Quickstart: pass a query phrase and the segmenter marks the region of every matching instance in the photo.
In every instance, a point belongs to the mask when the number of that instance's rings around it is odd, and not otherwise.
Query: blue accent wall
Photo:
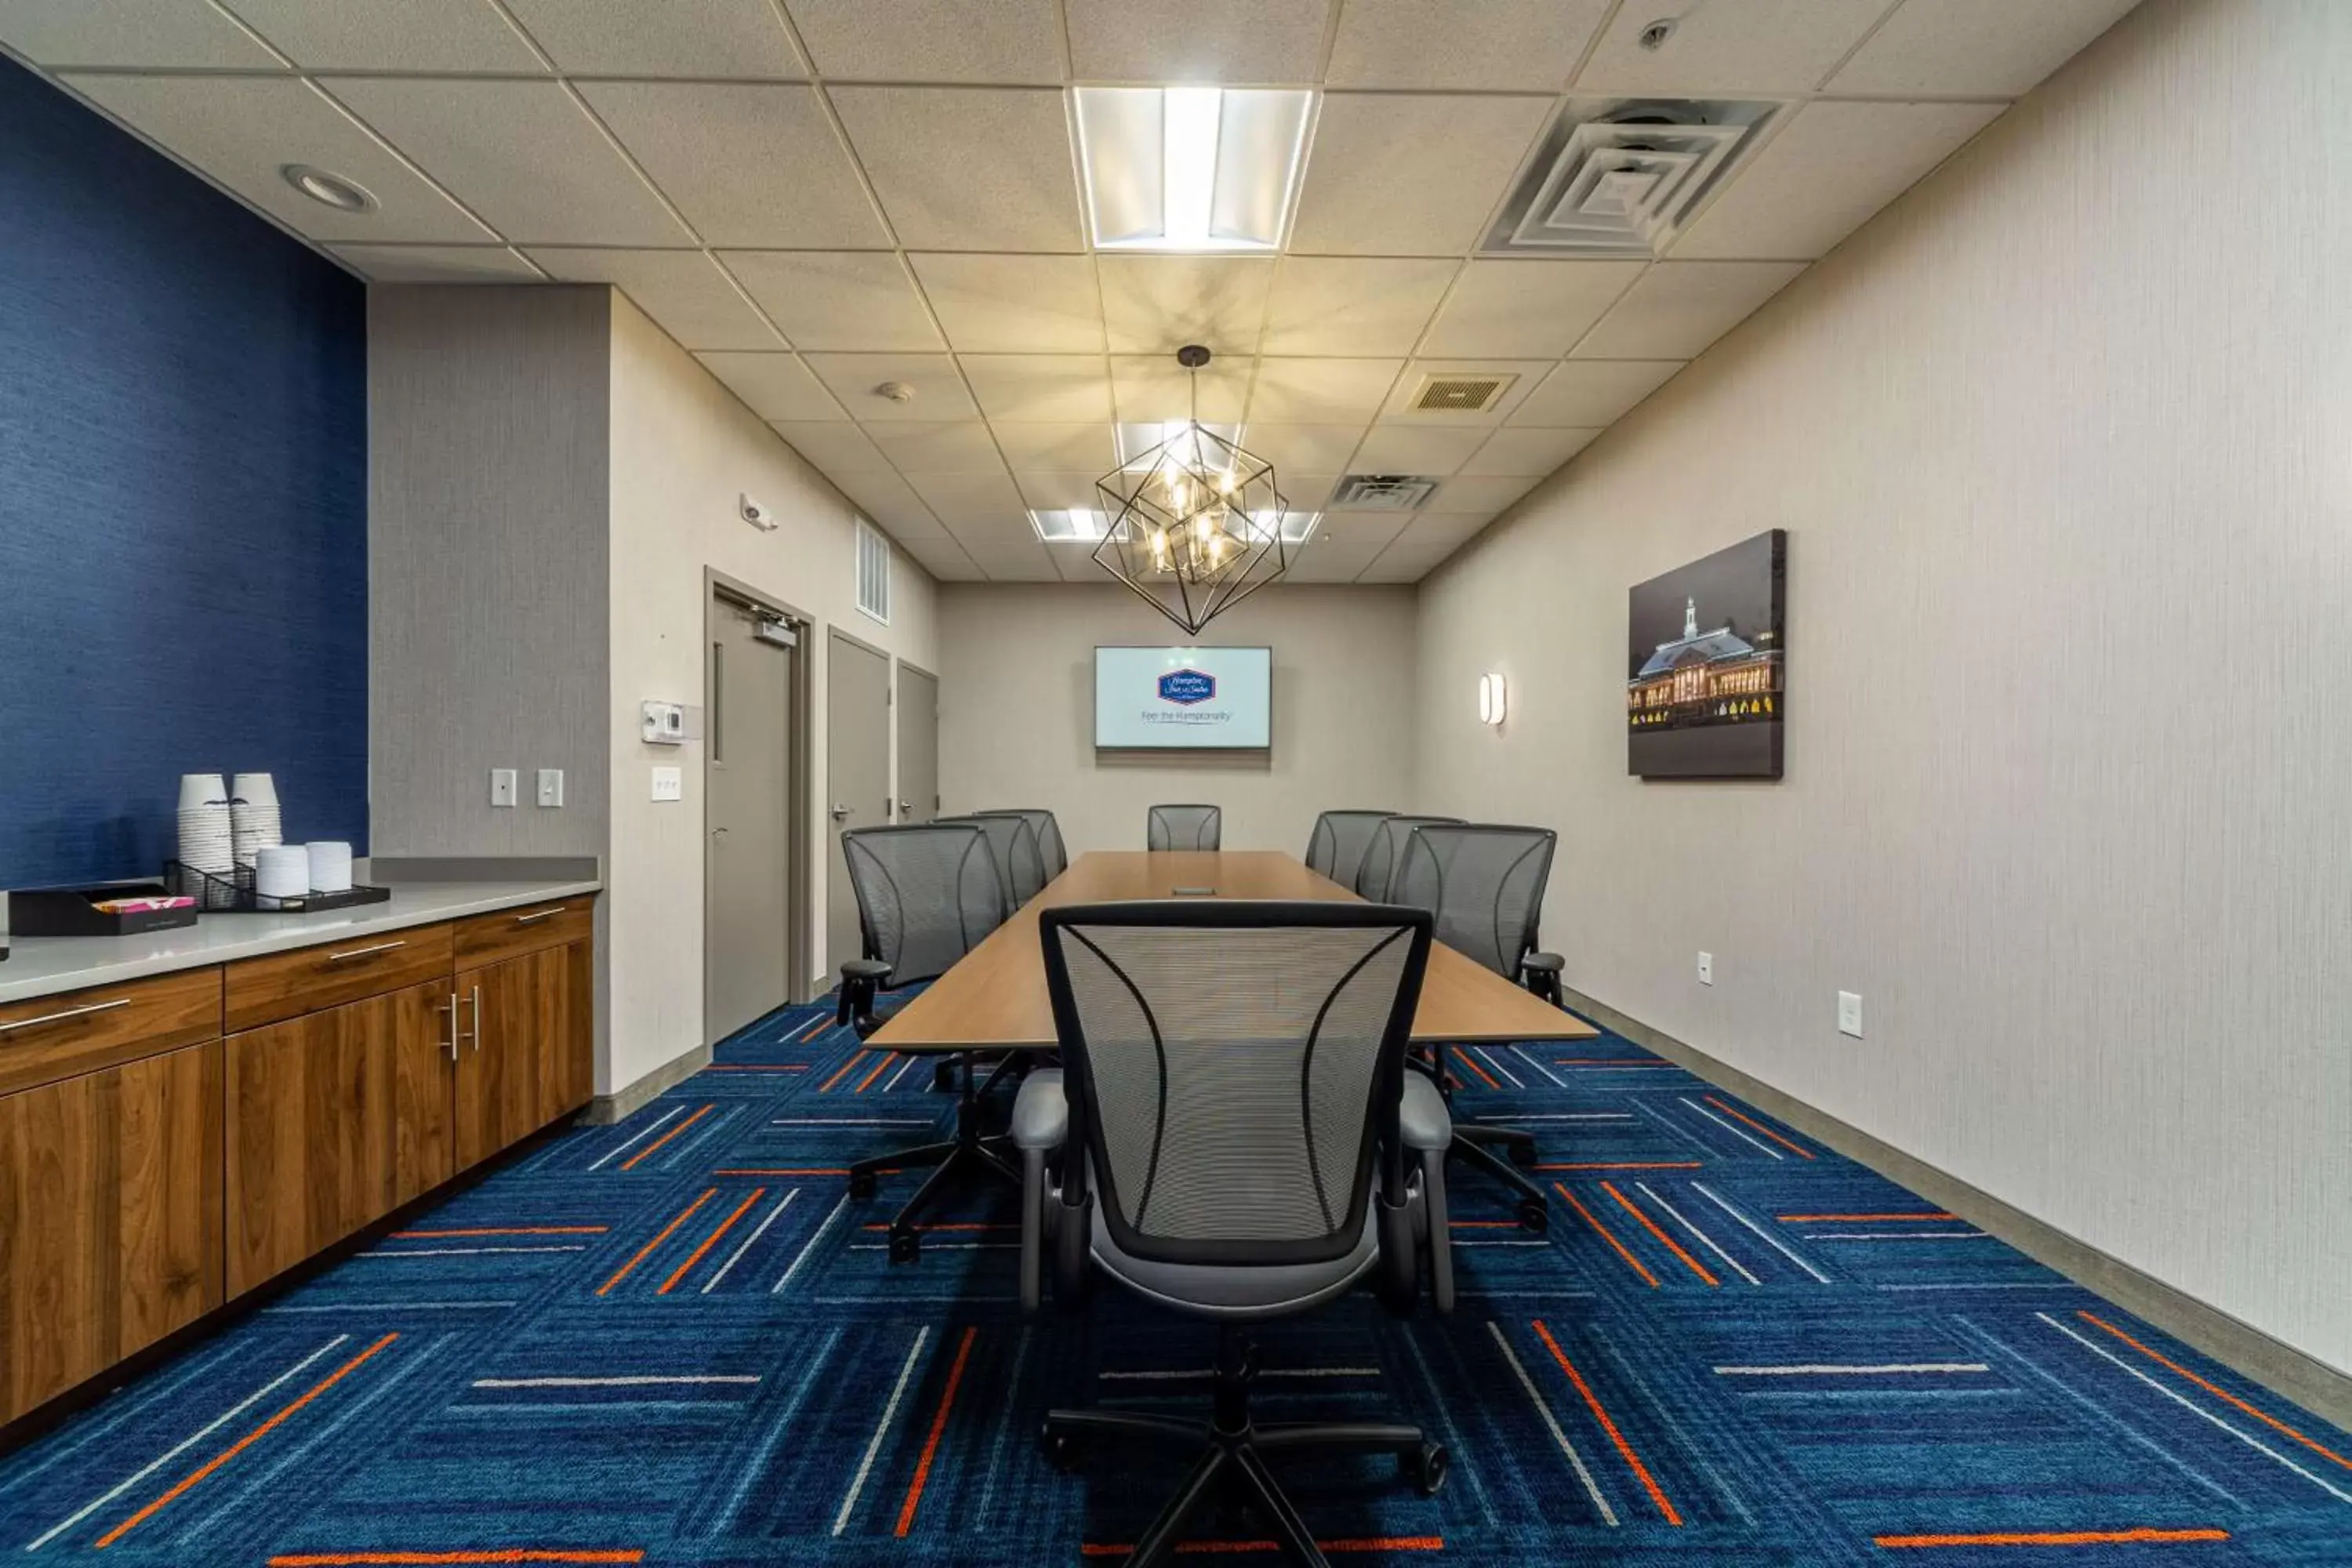
[[[363,847],[367,814],[365,305],[362,284],[23,69],[0,59],[0,888],[156,873],[173,848],[180,773],[266,769],[276,775],[289,839],[343,838]]]

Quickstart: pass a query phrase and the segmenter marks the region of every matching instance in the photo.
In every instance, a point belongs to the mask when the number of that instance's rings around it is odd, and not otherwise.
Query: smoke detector
[[[1550,131],[1480,248],[1486,255],[1661,256],[1785,107],[1769,101],[1644,100],[1573,100]]]
[[[881,383],[874,388],[875,395],[895,404],[903,405],[912,402],[916,395],[916,389],[907,383],[893,380]]]

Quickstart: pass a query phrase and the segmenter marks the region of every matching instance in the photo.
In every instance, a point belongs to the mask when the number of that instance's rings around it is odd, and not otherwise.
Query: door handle
[[[902,799],[898,802],[898,810],[902,819],[911,811],[911,802]]]
[[[449,1024],[449,1037],[444,1044],[453,1065],[458,1060],[458,997],[454,992],[449,994],[446,1007]]]
[[[79,1006],[35,1017],[0,1025],[0,1035],[60,1022],[129,1006],[132,999],[126,997],[100,1003]]]
[[[830,815],[835,821],[845,820],[853,814],[853,808],[845,804],[837,804],[831,808]]]

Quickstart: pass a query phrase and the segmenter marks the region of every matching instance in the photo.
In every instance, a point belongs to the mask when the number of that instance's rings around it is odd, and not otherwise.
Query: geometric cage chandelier
[[[1190,344],[1178,352],[1178,363],[1192,374],[1192,416],[1181,428],[1097,481],[1107,529],[1094,554],[1096,562],[1190,635],[1287,571],[1286,502],[1278,490],[1273,465],[1199,423],[1197,374],[1212,358],[1207,348]]]

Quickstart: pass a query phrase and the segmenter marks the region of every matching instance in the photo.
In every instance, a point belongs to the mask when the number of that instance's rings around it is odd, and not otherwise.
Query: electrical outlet
[[[518,777],[517,770],[510,768],[498,768],[490,771],[490,805],[494,807],[513,807],[517,805]]]
[[[1701,951],[1697,955],[1696,963],[1697,981],[1704,985],[1713,985],[1712,953]]]
[[[683,799],[683,770],[678,766],[657,766],[651,769],[651,799],[656,802],[676,802]]]
[[[563,804],[563,770],[541,768],[537,772],[537,805],[541,807],[562,807]]]
[[[1863,1038],[1863,1000],[1860,994],[1843,991],[1837,993],[1837,1020],[1840,1032],[1856,1038]]]

